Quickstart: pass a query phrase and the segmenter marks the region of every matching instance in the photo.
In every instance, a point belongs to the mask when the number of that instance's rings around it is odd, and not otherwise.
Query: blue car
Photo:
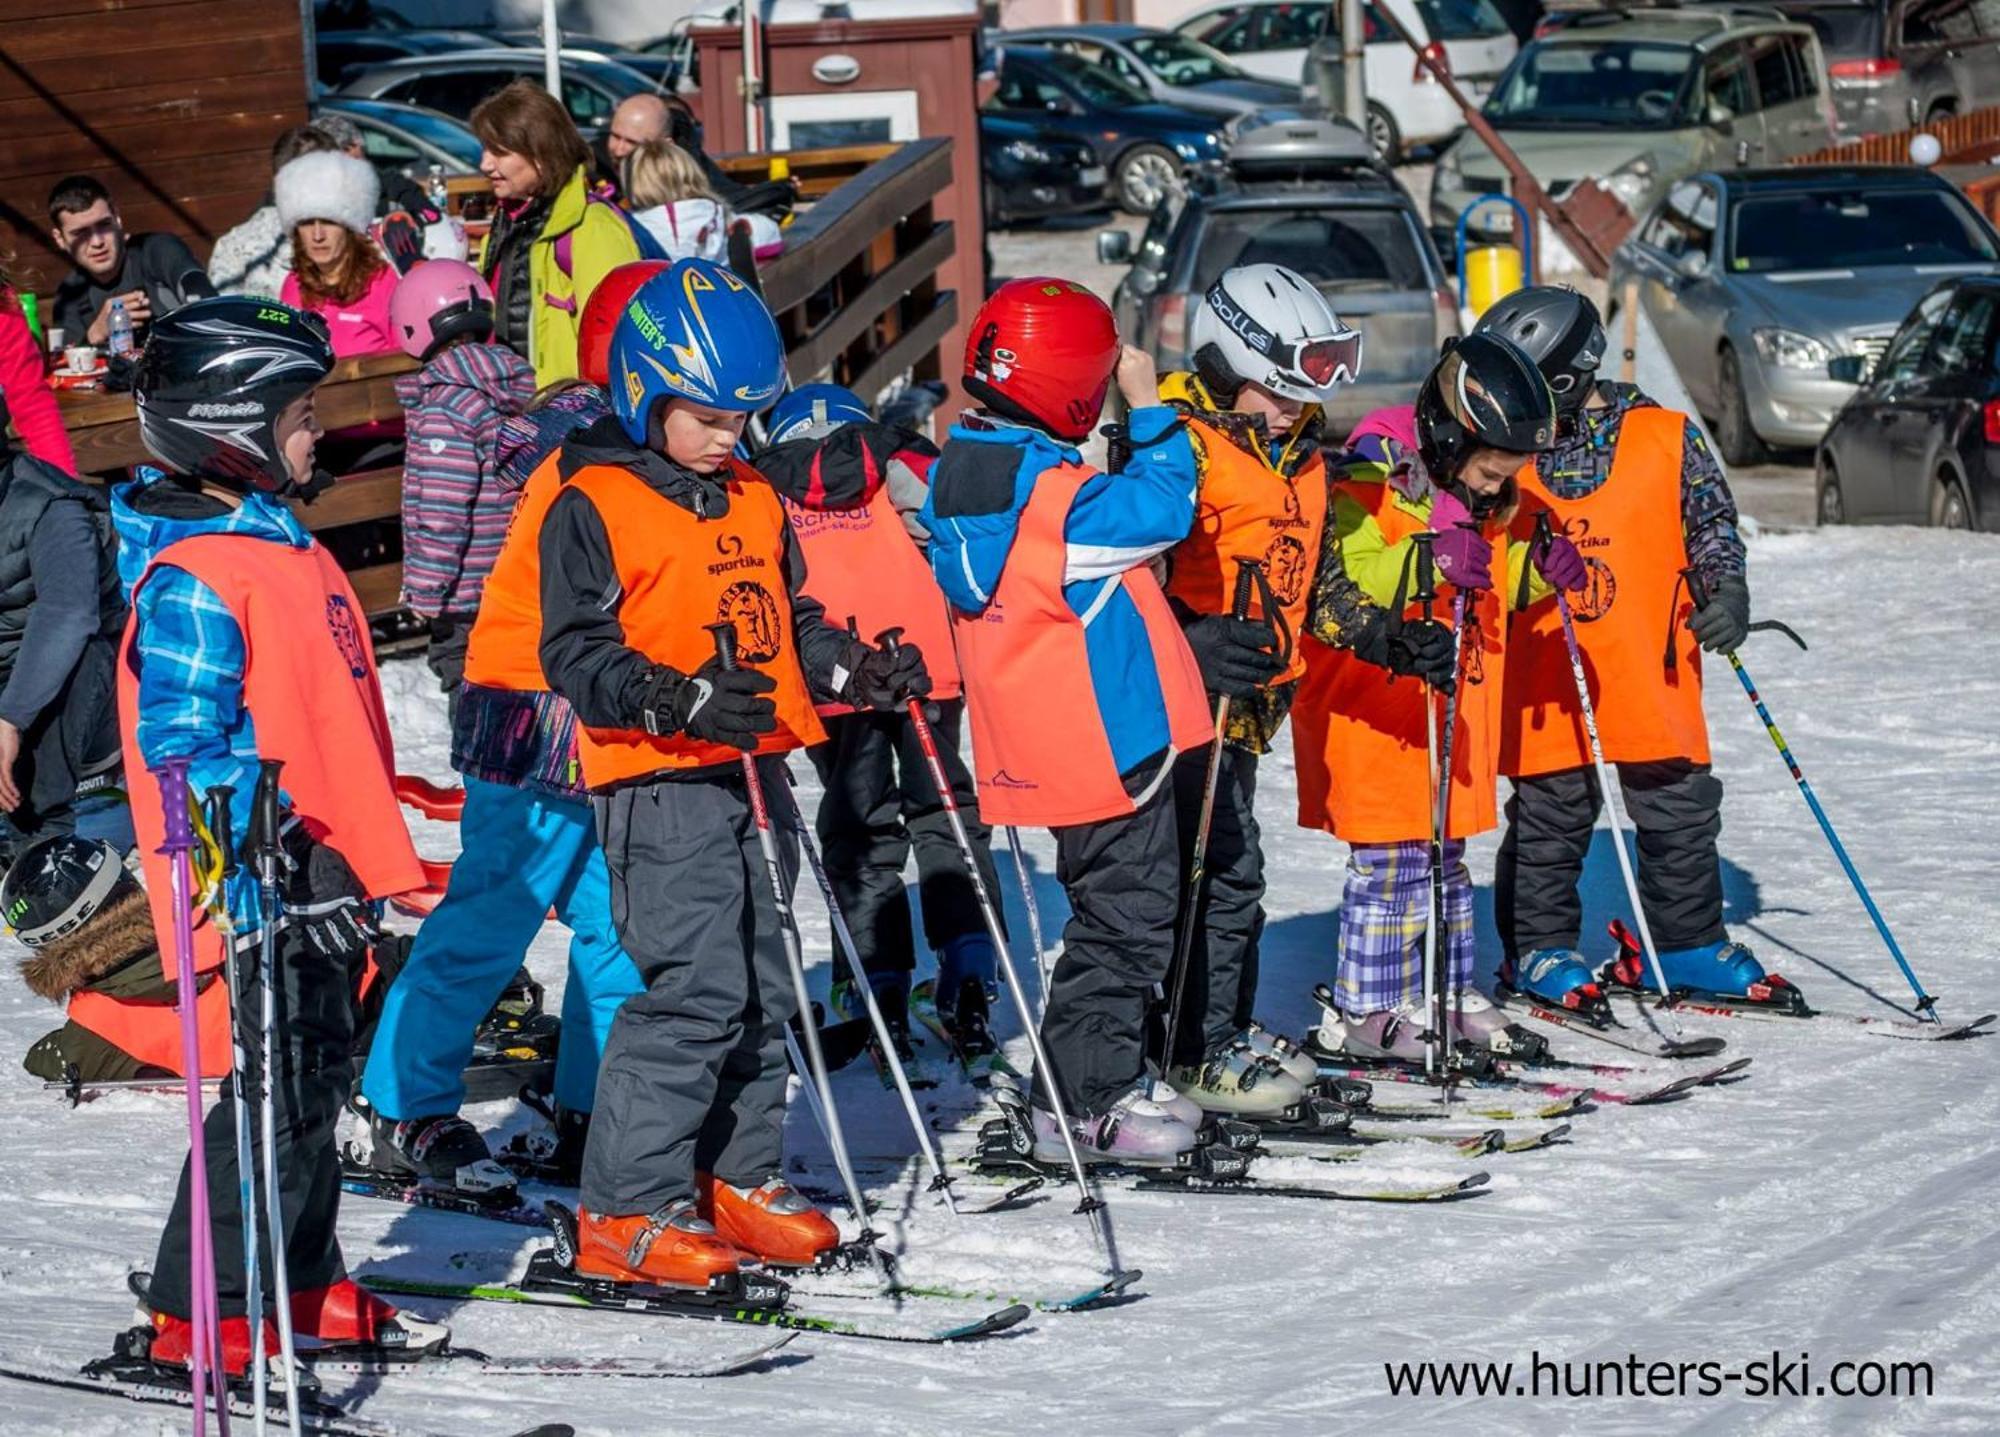
[[[1148,214],[1169,193],[1184,167],[1220,157],[1225,116],[1155,103],[1127,82],[1070,54],[1036,46],[1007,45],[1003,36],[997,54],[998,88],[983,112],[1034,125],[1039,130],[1089,145],[1099,166],[1109,171],[1112,198],[1129,213]]]

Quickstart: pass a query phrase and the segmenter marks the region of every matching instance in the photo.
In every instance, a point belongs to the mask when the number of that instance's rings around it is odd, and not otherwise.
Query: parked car
[[[1943,273],[1992,271],[2000,259],[2000,237],[1960,192],[1931,172],[1913,167],[1804,166],[1701,174],[1679,182],[1615,255],[1608,289],[1614,299],[1636,285],[1661,340],[1728,462],[1744,465],[1762,458],[1767,445],[1816,445],[1852,388],[1829,377],[1828,363],[1837,356],[1879,357],[1908,309]]]
[[[1924,0],[1894,5],[1883,0],[1811,1],[1783,0],[1778,7],[1787,16],[1813,25],[1826,56],[1836,112],[1843,132],[1850,136],[1893,132],[2000,102],[2000,17],[1990,6],[1957,0]]]
[[[593,35],[565,30],[561,33],[561,45],[564,50],[619,64],[636,71],[663,88],[671,90],[679,72],[675,58],[671,53],[655,53],[618,44]],[[488,37],[485,43],[541,51],[544,44],[539,30],[532,28],[500,27],[483,32]]]
[[[1897,330],[1880,362],[1869,370],[1861,356],[1836,357],[1830,367],[1839,379],[1862,382],[1834,419],[1816,454],[1817,506],[1821,524],[1865,522],[1927,523],[1949,528],[2000,529],[2000,369],[1995,352],[2000,340],[2000,279],[1990,275],[1946,280],[1924,296]]]
[[[1131,213],[1146,214],[1173,188],[1184,166],[1220,156],[1223,116],[1159,104],[1114,75],[1075,56],[1040,47],[1011,44],[1004,35],[998,38],[998,86],[983,112],[1018,121],[1088,144],[1098,163],[1109,172],[1114,200]]]
[[[338,113],[352,121],[360,131],[366,157],[373,165],[394,167],[421,183],[435,166],[446,175],[477,174],[482,144],[469,128],[460,121],[441,113],[406,104],[336,95],[327,97],[315,107],[315,114]]]
[[[987,112],[980,116],[984,209],[987,225],[1000,228],[1017,220],[1106,209],[1110,203],[1107,191],[1108,175],[1088,144],[1034,124]]]
[[[1177,32],[1205,42],[1254,75],[1302,83],[1309,99],[1327,97],[1314,56],[1315,46],[1338,67],[1338,5],[1325,0],[1254,0],[1248,4],[1209,4],[1175,25]],[[1444,142],[1463,128],[1463,117],[1455,103],[1376,12],[1376,0],[1364,4],[1364,76],[1369,98],[1370,135],[1379,156],[1394,161],[1410,146]],[[1481,99],[1517,53],[1518,43],[1491,0],[1387,0],[1403,25],[1475,100]]]
[[[1346,123],[1318,117],[1245,124],[1233,141],[1227,159],[1195,170],[1185,191],[1176,190],[1154,213],[1135,250],[1128,232],[1116,229],[1099,234],[1099,258],[1106,263],[1131,263],[1112,300],[1122,334],[1165,366],[1185,366],[1189,311],[1226,268],[1271,261],[1291,267],[1322,291],[1342,318],[1363,332],[1364,350],[1360,382],[1342,388],[1331,417],[1336,441],[1363,414],[1389,404],[1406,404],[1434,362],[1444,339],[1458,332],[1458,313],[1448,276],[1413,200],[1391,172],[1373,157],[1366,137]]]
[[[422,30],[402,28],[396,29],[327,30],[314,34],[316,75],[321,85],[331,89],[368,66],[400,59],[429,56],[483,48],[493,43],[483,36],[464,30]]]
[[[517,77],[542,78],[544,61],[539,51],[509,48],[492,48],[390,62],[370,67],[347,79],[336,93],[346,96],[394,100],[432,109],[457,118],[467,118],[478,102]],[[594,139],[603,133],[617,104],[631,95],[656,92],[653,83],[631,69],[584,52],[562,51],[563,102],[586,139]]]
[[[1836,129],[1821,52],[1812,28],[1758,8],[1587,12],[1526,46],[1483,107],[1483,113],[1555,199],[1581,181],[1600,177],[1634,215],[1644,214],[1671,185],[1694,172],[1782,162],[1829,145]],[[1501,162],[1469,132],[1438,159],[1430,209],[1434,223],[1449,226],[1478,195],[1509,190]],[[1511,215],[1496,205],[1481,213],[1481,230],[1511,231]]]
[[[1213,48],[1179,33],[1140,25],[1106,23],[1055,27],[1006,32],[1006,41],[1044,45],[1102,67],[1160,102],[1188,109],[1232,115],[1278,106],[1298,106],[1303,96],[1299,84],[1250,75]]]

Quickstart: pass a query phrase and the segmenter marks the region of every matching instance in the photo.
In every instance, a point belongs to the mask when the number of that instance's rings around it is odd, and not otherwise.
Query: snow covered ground
[[[1757,1061],[1748,1081],[1652,1109],[1605,1107],[1577,1118],[1572,1142],[1544,1152],[1480,1159],[1493,1178],[1485,1196],[1442,1207],[1112,1193],[1111,1206],[1123,1260],[1146,1270],[1143,1301],[1091,1314],[1039,1317],[1018,1334],[966,1348],[907,1348],[803,1336],[767,1370],[699,1382],[464,1377],[444,1372],[342,1388],[364,1415],[416,1433],[502,1432],[557,1419],[594,1434],[793,1428],[879,1433],[994,1431],[1190,1432],[1989,1433],[1999,1428],[2000,1040],[1933,1046],[1889,1041],[1853,1027],[1689,1019]],[[1755,677],[1917,968],[1957,1018],[1998,1008],[2000,710],[2000,543],[1959,533],[1880,530],[1762,537],[1751,552],[1758,612],[1793,622],[1812,652],[1760,635],[1746,650]],[[131,1319],[123,1276],[149,1259],[183,1146],[178,1098],[122,1094],[70,1111],[8,1061],[0,1075],[0,1359],[73,1368]],[[1728,783],[1723,844],[1731,930],[1829,1010],[1882,1013],[1908,995],[1728,670],[1713,666],[1707,695],[1718,768]],[[1842,1360],[1930,1363],[1928,1399],[1721,1395],[1647,1398],[1389,1396],[1384,1362],[1469,1360],[1564,1363],[1716,1363],[1730,1373],[1773,1352],[1810,1355],[1808,1393]],[[1061,1192],[1025,1212],[952,1221],[884,1166],[875,1170],[912,1278],[1040,1294],[1088,1284],[1095,1263],[1088,1232]],[[1328,974],[1343,855],[1334,840],[1293,826],[1289,751],[1279,751],[1260,785],[1272,881],[1261,1017],[1294,1031],[1311,1019],[1310,984]],[[619,1315],[417,1303],[452,1317],[462,1341],[499,1353],[692,1355],[743,1349],[755,1332]],[[341,1229],[355,1269],[502,1279],[538,1244],[526,1229],[348,1199]],[[185,1418],[0,1383],[0,1432],[95,1433],[175,1430]],[[404,769],[448,778],[442,712],[420,663],[388,666]],[[1430,1179],[1474,1166],[1445,1153],[1397,1147],[1336,1167],[1287,1161],[1273,1175],[1352,1183]],[[907,1153],[894,1097],[857,1070],[840,1079],[858,1153]],[[54,1013],[12,982],[0,984],[0,1049],[19,1054]],[[1602,834],[1590,870],[1591,934],[1624,906]],[[869,1302],[846,1309],[884,1322],[937,1323],[971,1308]],[[1029,841],[1051,942],[1063,909],[1046,841]],[[563,939],[551,926],[534,948],[541,976],[559,984]],[[803,1106],[794,1110],[794,1148],[830,1182]],[[827,953],[824,916],[811,896],[802,901],[814,962]],[[415,820],[420,849],[444,857],[454,831]],[[502,1103],[472,1110],[495,1129],[521,1121]],[[1558,1050],[1594,1060],[1620,1055],[1573,1038]],[[1491,875],[1492,838],[1475,845],[1474,875]]]

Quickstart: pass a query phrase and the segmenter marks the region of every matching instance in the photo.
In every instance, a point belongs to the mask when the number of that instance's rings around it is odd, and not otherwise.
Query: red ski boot
[[[684,1199],[654,1214],[607,1215],[579,1209],[574,1269],[579,1275],[607,1280],[707,1289],[713,1278],[738,1272],[747,1254],[719,1235],[690,1200]]]
[[[427,1353],[442,1350],[450,1338],[449,1328],[402,1312],[346,1277],[331,1285],[299,1291],[290,1296],[295,1342],[300,1351],[361,1347],[404,1353]],[[265,1325],[268,1338],[274,1324]]]
[[[149,1316],[154,1331],[150,1352],[151,1360],[165,1366],[191,1367],[195,1332],[191,1319],[153,1311]],[[223,1318],[220,1327],[224,1371],[231,1377],[244,1377],[248,1372],[251,1353],[250,1323],[246,1315]],[[264,1357],[276,1357],[280,1351],[275,1323],[266,1322],[262,1331]]]
[[[782,1266],[811,1267],[841,1242],[837,1225],[781,1177],[773,1176],[754,1188],[740,1188],[719,1180],[710,1174],[697,1173],[700,1211],[713,1222],[717,1233],[758,1260]]]

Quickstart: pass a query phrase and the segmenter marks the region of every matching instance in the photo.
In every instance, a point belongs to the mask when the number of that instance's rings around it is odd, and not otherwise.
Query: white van
[[[1409,146],[1447,141],[1463,127],[1463,116],[1448,95],[1377,13],[1377,5],[1387,3],[1414,38],[1444,59],[1447,69],[1472,101],[1481,101],[1518,52],[1518,42],[1491,0],[1366,0],[1364,52],[1370,138],[1378,154],[1393,161]],[[1317,95],[1319,77],[1309,59],[1313,45],[1324,36],[1337,43],[1338,0],[1241,0],[1237,3],[1204,6],[1171,27],[1217,48],[1250,74],[1304,84],[1309,101]],[[1329,47],[1336,65],[1338,48]]]

